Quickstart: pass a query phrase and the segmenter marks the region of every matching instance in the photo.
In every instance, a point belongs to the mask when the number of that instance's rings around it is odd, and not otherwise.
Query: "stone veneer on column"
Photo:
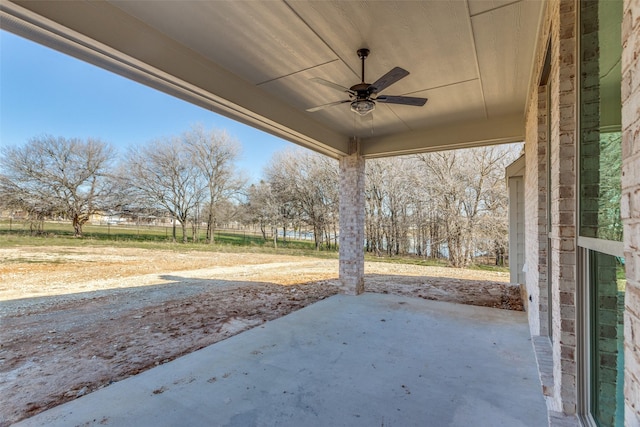
[[[364,178],[365,159],[356,151],[356,153],[340,158],[340,175],[339,222],[340,226],[339,243],[339,276],[343,294],[358,295],[364,292],[364,225],[365,219]]]

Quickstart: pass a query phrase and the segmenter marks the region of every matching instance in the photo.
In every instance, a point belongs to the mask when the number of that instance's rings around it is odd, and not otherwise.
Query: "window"
[[[580,236],[615,241],[622,241],[622,226],[620,216],[621,177],[621,35],[622,1],[617,0],[581,1],[581,52],[580,73],[581,77],[580,112]]]
[[[581,248],[585,274],[579,285],[586,291],[583,340],[588,343],[584,350],[587,354],[585,402],[582,415],[589,423],[602,427],[624,426],[624,377],[623,322],[625,282],[622,255],[622,226],[620,217],[621,177],[621,38],[622,0],[593,0],[580,2],[580,92],[579,233],[578,244]]]

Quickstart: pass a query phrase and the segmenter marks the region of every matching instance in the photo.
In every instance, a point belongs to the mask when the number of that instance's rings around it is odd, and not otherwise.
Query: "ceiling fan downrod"
[[[370,50],[365,48],[362,48],[357,50],[358,57],[361,59],[361,74],[362,78],[361,83],[365,83],[365,61],[368,56],[370,52]]]

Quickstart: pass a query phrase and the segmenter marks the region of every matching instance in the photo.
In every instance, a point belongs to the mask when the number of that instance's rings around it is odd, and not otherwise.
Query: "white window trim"
[[[581,236],[578,236],[578,240],[577,242],[578,246],[587,249],[618,257],[624,257],[624,243],[622,242],[601,239]]]

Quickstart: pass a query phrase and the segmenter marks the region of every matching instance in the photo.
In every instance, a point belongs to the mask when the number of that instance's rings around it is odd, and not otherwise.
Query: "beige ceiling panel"
[[[426,129],[391,135],[376,136],[363,141],[362,152],[365,157],[371,158],[459,148],[469,148],[479,146],[523,141],[524,135],[524,119],[522,115],[517,114],[490,119],[472,120],[432,127]]]
[[[327,1],[323,2],[291,2],[291,6],[302,18],[356,73],[360,75],[360,63],[356,53],[357,48],[366,47],[372,51],[366,62],[366,79],[370,84],[397,65],[409,71],[410,75],[387,89],[384,93],[394,95],[404,94],[471,79],[478,77],[466,2],[389,1],[385,2]]]
[[[154,2],[151,8],[148,1],[111,1],[118,7],[192,50],[215,62],[224,68],[252,83],[256,84],[291,74],[336,59],[335,55],[295,14],[284,2],[180,1]]]
[[[445,146],[465,146],[512,141],[523,133],[522,117],[542,2],[524,0],[511,3],[499,0],[437,1],[225,1],[175,1],[159,2],[111,0],[107,2],[23,1],[3,1],[0,5],[1,13],[10,13],[16,22],[13,31],[210,109],[334,157],[348,150],[348,136],[358,136],[367,142],[367,155],[374,156],[423,151]],[[363,117],[350,112],[348,103],[313,113],[305,112],[307,108],[347,98],[343,93],[308,80],[317,76],[347,88],[360,82],[360,63],[355,51],[363,46],[372,50],[366,62],[366,81],[371,83],[397,65],[411,73],[380,93],[384,95],[424,96],[430,99],[425,107],[378,104],[373,114]],[[42,33],[27,31],[22,19],[42,28]]]
[[[505,6],[523,0],[469,0],[469,12],[472,17],[478,14],[485,13]],[[534,0],[539,1],[541,0]]]
[[[533,57],[531,53],[535,47],[537,24],[539,20],[542,3],[535,1],[522,1],[471,18],[478,55],[478,61],[486,104],[489,117],[495,117],[524,111],[528,86],[531,74]]]
[[[364,139],[374,137],[404,133],[410,130],[409,128],[405,123],[398,119],[397,115],[388,107],[390,105],[378,103],[375,110],[370,115],[362,117],[358,116],[360,126],[355,126],[359,132],[355,135]]]
[[[303,110],[337,101],[349,99],[348,94],[317,83],[309,80],[316,77],[340,84],[351,81],[355,78],[353,72],[340,61],[334,61],[330,63],[261,84],[260,88],[288,102],[296,109]],[[353,114],[349,112],[349,105],[345,104],[327,108],[323,110],[311,113],[305,112],[309,117],[322,123],[345,135],[353,135]]]
[[[354,74],[342,61],[337,60],[332,62],[296,73],[287,76],[282,78],[269,81],[259,85],[263,89],[288,101],[293,107],[305,110],[312,107],[348,98],[348,94],[315,82],[310,79],[315,78],[320,78],[338,84],[347,88],[350,86],[348,82],[352,81],[356,78]]]
[[[401,133],[407,132],[408,128],[405,124],[398,120],[394,113],[385,105],[378,104],[374,111],[365,116],[360,116],[351,112],[348,104],[335,107],[331,113],[335,117],[340,116],[347,119],[348,125],[347,134],[366,140],[373,137]]]
[[[428,98],[428,102],[422,107],[387,104],[390,109],[412,130],[434,126],[439,126],[451,122],[482,119],[486,117],[480,81],[476,79],[466,82],[412,94],[411,96],[423,97]]]

